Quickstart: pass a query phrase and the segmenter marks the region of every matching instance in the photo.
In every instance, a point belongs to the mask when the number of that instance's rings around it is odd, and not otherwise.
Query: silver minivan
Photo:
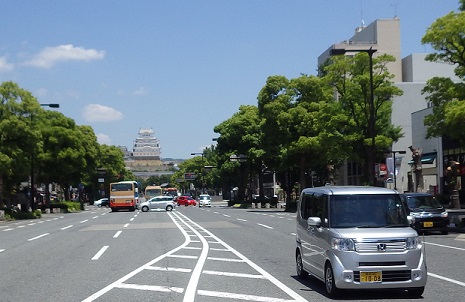
[[[385,188],[354,186],[325,186],[305,189],[301,192],[297,212],[296,250],[295,254],[297,273],[299,277],[306,277],[309,273],[324,282],[329,297],[337,297],[343,289],[406,289],[411,297],[419,297],[423,294],[427,279],[427,274],[424,251],[421,239],[412,227],[414,220],[409,216],[397,191]]]

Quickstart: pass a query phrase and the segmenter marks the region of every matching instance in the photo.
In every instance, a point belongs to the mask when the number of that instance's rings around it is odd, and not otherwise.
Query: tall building
[[[454,81],[459,81],[454,72],[454,65],[425,61],[426,54],[412,54],[401,60],[400,18],[376,20],[367,26],[357,27],[353,36],[347,40],[332,45],[318,57],[318,63],[321,67],[330,56],[336,53],[354,55],[356,50],[362,49],[366,52],[370,48],[374,50],[373,57],[383,54],[390,54],[396,58],[396,62],[390,62],[387,66],[390,73],[394,75],[393,83],[403,91],[403,95],[392,98],[392,109],[391,122],[396,126],[401,126],[404,135],[398,142],[394,143],[391,150],[396,151],[406,151],[405,155],[395,154],[396,163],[391,165],[391,173],[396,173],[396,183],[394,186],[392,177],[386,186],[395,187],[400,191],[408,191],[410,185],[412,169],[412,153],[408,147],[423,148],[424,163],[428,164],[425,177],[425,191],[440,184],[441,170],[441,165],[437,162],[436,157],[443,157],[439,150],[438,143],[434,140],[430,143],[426,144],[424,137],[425,130],[412,132],[412,122],[416,130],[422,122],[418,120],[412,121],[412,114],[423,110],[429,106],[422,91],[429,79],[436,76],[449,77]],[[360,184],[360,171],[350,162],[339,171],[338,183],[343,185]]]

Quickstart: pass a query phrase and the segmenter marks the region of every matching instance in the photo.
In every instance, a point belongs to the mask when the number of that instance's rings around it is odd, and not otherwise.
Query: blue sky
[[[131,1],[49,0],[2,0],[0,24],[0,81],[14,81],[34,95],[40,103],[60,103],[59,111],[79,124],[92,126],[100,143],[126,146],[130,149],[140,128],[152,128],[162,147],[162,158],[190,158],[192,153],[212,144],[213,128],[233,115],[241,105],[257,105],[257,95],[270,75],[283,75],[290,79],[305,74],[315,74],[318,56],[331,45],[352,37],[355,29],[363,22],[367,25],[377,19],[400,18],[402,57],[415,53],[432,52],[431,48],[421,44],[421,39],[429,25],[438,18],[459,7],[458,0],[280,0],[185,0],[135,0]]]

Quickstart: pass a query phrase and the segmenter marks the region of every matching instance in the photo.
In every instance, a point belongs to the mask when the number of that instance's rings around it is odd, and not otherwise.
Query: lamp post
[[[364,52],[368,54],[369,58],[370,85],[369,115],[368,128],[369,135],[371,139],[371,143],[369,155],[369,159],[370,171],[372,179],[372,185],[375,186],[377,182],[375,169],[376,149],[375,139],[376,135],[375,124],[375,115],[374,92],[373,69],[373,55],[377,50],[370,46],[370,48],[360,48],[356,49],[348,48],[350,49],[342,48],[337,48],[333,46],[330,52],[331,55],[342,55],[348,52]]]
[[[35,151],[31,150],[31,170],[30,172],[31,182],[30,197],[31,209],[34,210],[36,209],[35,199],[34,188],[35,185],[34,180],[34,152]],[[59,104],[58,104],[52,103],[54,104],[40,104],[40,106],[48,107],[53,108],[59,108]],[[30,117],[31,119],[31,125],[32,127],[33,117],[32,112]]]
[[[204,154],[203,152],[201,153],[191,153],[192,156],[199,155],[201,155],[202,159],[202,166],[204,166]],[[201,177],[202,189],[202,193],[206,193],[204,191],[204,184],[203,171],[199,171],[201,172]]]
[[[229,159],[232,162],[240,162],[240,163],[248,161],[249,177],[248,185],[249,187],[248,193],[249,197],[249,201],[252,202],[252,175],[249,158],[245,155],[241,154],[240,155],[232,154]]]
[[[394,168],[393,175],[394,189],[397,190],[396,175],[396,153],[401,154],[406,154],[406,151],[389,151],[387,152],[392,153],[393,157],[393,164]]]

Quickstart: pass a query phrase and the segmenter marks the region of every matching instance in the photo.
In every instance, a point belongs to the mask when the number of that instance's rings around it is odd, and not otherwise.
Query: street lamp
[[[34,178],[34,152],[32,149],[31,156],[31,170],[30,174],[31,180],[30,201],[31,205],[31,209],[34,210],[36,209],[34,191],[34,185],[35,187]],[[40,104],[40,106],[54,108],[59,108],[59,104],[52,103],[50,104]],[[30,117],[31,119],[31,127],[32,125],[33,117],[32,113]]]
[[[250,165],[250,161],[248,157],[246,155],[240,154],[241,155],[232,154],[231,156],[230,154],[229,160],[232,162],[240,162],[240,163],[248,161],[249,177],[249,181],[248,187],[249,185],[249,191],[248,193],[249,197],[249,201],[252,202],[252,173]]]
[[[371,139],[371,143],[369,155],[369,161],[368,165],[371,167],[370,171],[372,178],[372,185],[375,186],[377,182],[375,165],[376,149],[375,139],[376,135],[375,124],[375,115],[374,92],[373,69],[373,55],[377,50],[370,46],[370,48],[360,48],[356,49],[348,48],[338,48],[334,45],[330,52],[331,55],[342,55],[348,52],[366,52],[369,56],[370,87],[369,113],[368,129],[369,135]]]
[[[394,189],[397,190],[396,175],[396,156],[395,158],[396,153],[401,154],[406,154],[406,151],[387,151],[388,153],[392,153],[393,157],[393,164],[394,168],[393,175]]]
[[[202,193],[205,193],[204,184],[204,182],[203,171],[199,171],[201,172],[201,177],[202,189]],[[203,152],[201,153],[191,153],[192,156],[199,155],[201,155],[202,159],[202,167],[204,164],[204,154]]]

